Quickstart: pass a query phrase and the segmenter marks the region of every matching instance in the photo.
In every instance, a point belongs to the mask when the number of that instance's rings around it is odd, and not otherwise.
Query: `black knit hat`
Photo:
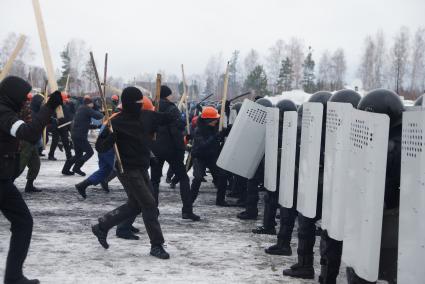
[[[165,98],[171,95],[172,93],[171,89],[167,86],[163,85],[161,87],[160,94],[160,98]]]
[[[123,90],[121,97],[121,100],[124,113],[125,112],[136,112],[141,109],[140,108],[140,103],[135,103],[143,99],[143,95],[141,91],[138,88],[134,87],[128,87]]]
[[[27,95],[32,89],[31,85],[24,80],[18,77],[14,76],[8,76],[1,81],[0,86],[0,102],[6,105],[11,108],[16,112],[17,112],[21,109],[22,105],[27,99]]]

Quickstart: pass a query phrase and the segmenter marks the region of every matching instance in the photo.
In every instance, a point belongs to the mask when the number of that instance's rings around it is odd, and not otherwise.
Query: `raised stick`
[[[221,108],[219,126],[219,131],[222,131],[223,127],[225,110],[225,106],[227,98],[228,83],[229,71],[229,62],[227,62],[226,72],[225,74],[224,83],[222,100],[221,104]]]

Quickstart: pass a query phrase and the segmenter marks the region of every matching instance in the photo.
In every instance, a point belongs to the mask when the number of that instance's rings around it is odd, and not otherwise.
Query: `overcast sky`
[[[222,52],[225,60],[229,59],[233,50],[238,49],[245,55],[252,47],[265,56],[269,47],[279,38],[287,41],[293,36],[304,39],[306,46],[312,45],[317,63],[323,49],[334,50],[339,47],[345,48],[349,69],[348,80],[352,79],[356,73],[358,61],[361,55],[364,39],[367,34],[373,34],[381,28],[389,41],[402,24],[409,27],[412,35],[418,26],[425,26],[425,0],[264,0],[260,1],[244,0],[159,0],[153,1],[131,0],[40,0],[49,43],[53,55],[54,65],[58,68],[61,64],[59,54],[70,39],[75,38],[85,40],[100,62],[105,52],[109,53],[109,74],[129,79],[145,72],[154,73],[161,69],[180,76],[180,64],[184,63],[187,74],[198,73],[203,74],[207,62],[211,55]],[[0,0],[0,41],[10,32],[28,34],[37,57],[32,64],[42,65],[41,52],[31,0]]]

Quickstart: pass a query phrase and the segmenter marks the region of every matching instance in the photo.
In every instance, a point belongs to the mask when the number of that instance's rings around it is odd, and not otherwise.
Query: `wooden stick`
[[[65,94],[66,93],[68,92],[69,82],[70,74],[68,74],[65,87],[64,90]]]
[[[156,90],[154,103],[155,109],[158,113],[159,110],[160,98],[161,84],[162,78],[161,74],[157,74],[156,83]]]
[[[49,83],[50,91],[53,92],[58,90],[57,80],[56,82],[55,75],[52,60],[45,30],[44,22],[42,17],[40,5],[38,0],[32,0],[36,20],[43,54],[44,62],[47,73]],[[58,119],[64,117],[63,111],[60,105],[56,110],[56,115]]]
[[[225,72],[224,82],[224,86],[222,99],[221,106],[220,118],[219,125],[219,131],[222,131],[223,127],[225,110],[225,106],[227,98],[228,83],[229,71],[229,66],[230,66],[229,62],[227,62],[226,73]]]
[[[105,110],[105,115],[107,122],[108,128],[109,128],[112,133],[114,131],[113,130],[111,122],[109,118],[109,112],[107,108],[106,99],[104,94],[102,88],[97,70],[94,59],[93,53],[91,52],[90,51],[90,56],[93,69],[93,70],[95,74],[96,81],[101,98],[104,110]],[[121,159],[118,148],[116,142],[113,147],[114,147],[114,150],[117,161],[119,173],[120,171],[121,175],[124,171]],[[105,68],[104,73],[106,76],[107,68],[107,53],[105,56]]]
[[[15,48],[9,58],[0,74],[0,81],[2,81],[7,75],[12,67],[14,62],[16,58],[23,46],[25,42],[26,38],[23,34],[19,38]]]

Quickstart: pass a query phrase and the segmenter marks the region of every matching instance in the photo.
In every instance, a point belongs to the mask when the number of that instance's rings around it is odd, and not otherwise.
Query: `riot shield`
[[[296,148],[298,113],[295,111],[289,111],[284,113],[283,127],[282,132],[282,139],[281,162],[280,172],[279,193],[279,204],[286,208],[293,208],[294,185],[295,171]]]
[[[389,119],[387,115],[353,110],[350,129],[350,135],[348,175],[345,183],[347,199],[344,232],[343,260],[346,264],[354,269],[357,275],[366,280],[372,282],[377,280],[378,276],[383,210],[385,186],[387,153],[389,129]]]
[[[237,111],[233,109],[230,111],[229,118],[229,124],[233,124],[236,119],[237,115]]]
[[[228,136],[218,159],[217,164],[220,168],[249,179],[253,177],[260,163],[265,151],[265,134],[266,126],[267,108],[249,100],[245,99],[238,115]]]
[[[321,134],[322,130],[323,105],[320,103],[304,103],[303,107],[300,155],[297,206],[297,211],[309,218],[314,218],[316,214],[318,187],[319,161],[320,161]]]
[[[279,108],[268,108],[267,111],[266,129],[265,144],[265,159],[264,182],[264,186],[267,190],[272,192],[276,191],[277,173],[278,152],[279,119]]]
[[[413,112],[404,112],[403,117],[402,147],[400,191],[399,226],[398,276],[398,284],[417,283],[423,283],[425,280],[425,271],[424,267],[425,259],[425,156],[425,111],[415,111]]]
[[[351,104],[345,103],[328,102],[327,106],[326,127],[326,135],[325,154],[323,190],[322,217],[321,228],[327,230],[329,236],[335,240],[342,241],[344,236],[345,208],[346,208],[346,194],[347,168],[349,167],[348,148],[350,136],[351,119],[351,115],[353,108]]]

